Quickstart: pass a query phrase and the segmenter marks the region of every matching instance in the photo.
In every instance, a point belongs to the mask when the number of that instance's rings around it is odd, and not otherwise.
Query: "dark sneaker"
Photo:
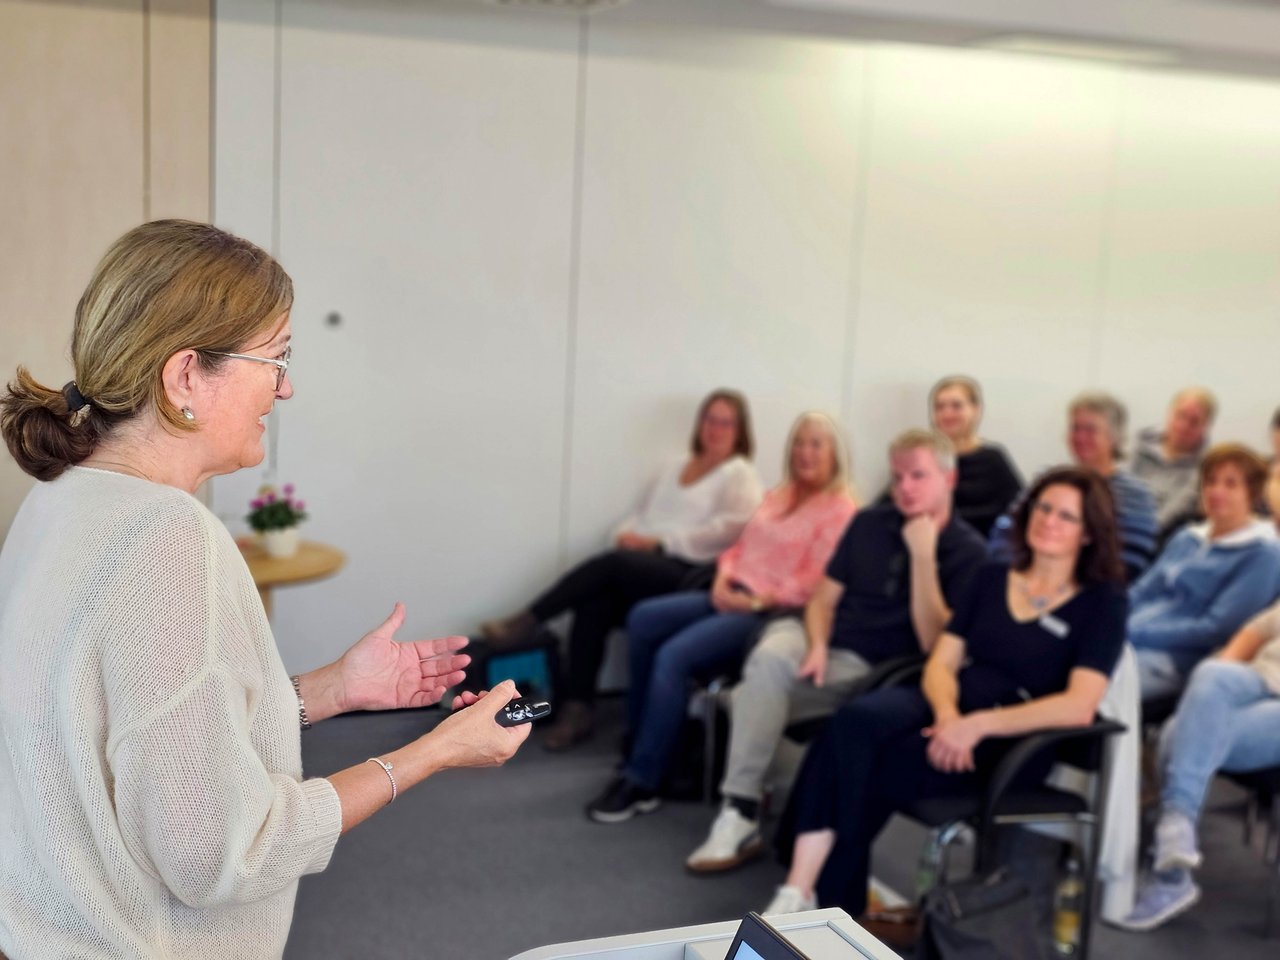
[[[605,791],[587,806],[586,813],[589,818],[599,823],[620,823],[640,814],[652,812],[660,806],[662,800],[653,792],[640,788],[624,777],[617,777]]]

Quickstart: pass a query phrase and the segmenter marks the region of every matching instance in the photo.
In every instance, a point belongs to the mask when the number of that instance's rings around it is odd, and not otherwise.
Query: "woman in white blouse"
[[[683,588],[699,565],[710,563],[735,541],[763,496],[758,474],[750,461],[754,446],[746,397],[734,390],[718,389],[703,399],[695,421],[688,454],[669,461],[646,490],[636,510],[615,528],[612,548],[584,561],[567,573],[523,611],[505,619],[482,624],[482,636],[497,648],[510,648],[530,637],[540,624],[566,611],[573,611],[565,692],[557,720],[547,729],[542,743],[550,750],[565,750],[585,740],[593,731],[593,700],[608,633],[625,622],[628,613],[638,602]]]
[[[225,527],[192,494],[203,481],[262,461],[262,418],[293,392],[288,376],[292,284],[277,262],[251,244],[204,224],[161,220],[132,230],[109,249],[78,304],[71,348],[76,378],[59,391],[42,386],[23,367],[0,401],[0,429],[18,465],[40,481],[22,504],[0,552],[0,808],[0,952],[11,956],[280,958],[290,924],[298,878],[325,868],[339,836],[433,773],[450,767],[500,764],[514,753],[529,729],[498,727],[494,715],[517,692],[505,682],[483,699],[468,695],[440,725],[407,745],[321,779],[302,779],[299,729],[344,711],[428,706],[463,675],[462,637],[397,643],[403,607],[327,667],[290,679],[280,659],[248,569]]]

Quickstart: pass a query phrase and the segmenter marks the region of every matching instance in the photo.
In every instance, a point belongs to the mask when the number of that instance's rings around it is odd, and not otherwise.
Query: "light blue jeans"
[[[1280,698],[1266,687],[1260,675],[1246,664],[1211,659],[1201,662],[1193,671],[1176,712],[1162,731],[1159,760],[1163,774],[1162,811],[1176,810],[1197,822],[1212,777],[1219,769],[1238,772],[1280,765]]]

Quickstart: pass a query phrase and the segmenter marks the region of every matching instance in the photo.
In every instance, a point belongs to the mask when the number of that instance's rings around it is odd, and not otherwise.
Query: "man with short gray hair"
[[[1131,465],[1131,472],[1146,483],[1156,501],[1160,540],[1165,540],[1180,526],[1199,514],[1199,494],[1198,467],[1209,440],[1209,431],[1217,413],[1217,400],[1211,392],[1201,387],[1188,387],[1178,392],[1171,400],[1164,429],[1153,427],[1141,431]]]
[[[954,448],[944,435],[926,430],[910,430],[898,436],[891,445],[892,501],[861,509],[847,529],[801,619],[789,616],[772,622],[746,660],[741,683],[734,689],[729,750],[722,786],[725,802],[706,840],[685,862],[690,871],[706,873],[731,869],[759,854],[763,848],[759,827],[759,811],[766,773],[788,722],[832,714],[875,664],[904,655],[929,653],[986,552],[983,539],[951,511],[951,495],[956,481]]]

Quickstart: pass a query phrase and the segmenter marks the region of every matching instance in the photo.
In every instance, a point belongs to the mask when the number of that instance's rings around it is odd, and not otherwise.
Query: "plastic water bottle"
[[[939,872],[944,844],[941,830],[933,830],[929,835],[927,842],[923,845],[917,867],[915,889],[917,901],[921,900],[935,887],[939,880]]]
[[[1055,949],[1059,954],[1069,956],[1077,952],[1080,941],[1084,883],[1077,857],[1073,856],[1068,859],[1065,872],[1058,884],[1055,894],[1053,921],[1053,940]]]

